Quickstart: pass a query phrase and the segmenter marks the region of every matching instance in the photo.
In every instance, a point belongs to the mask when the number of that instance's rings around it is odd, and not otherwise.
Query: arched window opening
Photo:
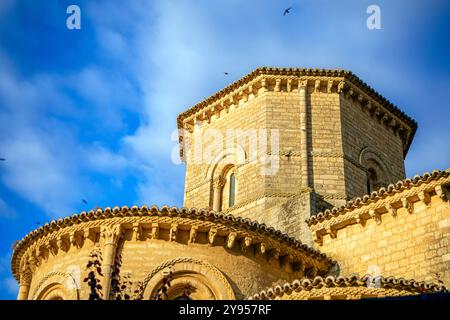
[[[371,168],[370,167],[367,171],[367,191],[369,194],[376,189],[377,189],[378,181],[377,173],[376,173],[375,169]]]
[[[235,174],[233,173],[230,174],[229,187],[229,207],[233,207],[235,204],[235,197],[236,187]]]

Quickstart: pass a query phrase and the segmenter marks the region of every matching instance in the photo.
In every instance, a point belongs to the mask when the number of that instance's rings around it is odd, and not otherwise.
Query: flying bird
[[[293,8],[292,7],[288,7],[290,8],[285,9],[283,15],[284,16],[289,13],[291,12],[289,11]]]
[[[224,72],[224,75],[229,75],[229,73],[228,72]]]
[[[83,203],[88,204],[86,200],[82,199]]]
[[[6,159],[4,158],[0,158],[0,161],[6,161]]]

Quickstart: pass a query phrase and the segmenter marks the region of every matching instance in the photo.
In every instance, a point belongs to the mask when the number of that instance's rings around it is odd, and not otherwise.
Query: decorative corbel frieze
[[[402,197],[404,198],[401,198],[401,201],[403,206],[408,212],[408,213],[412,214],[414,210],[414,206],[412,202],[408,199],[406,197]]]
[[[159,226],[158,222],[153,222],[151,226],[151,239],[158,239],[159,237]]]
[[[142,225],[141,227],[140,223],[133,223],[133,232],[132,239],[133,241],[137,241],[142,240],[143,236],[142,235]]]
[[[335,239],[337,236],[337,230],[331,226],[328,226],[325,228],[327,233],[329,234],[332,239]]]
[[[316,93],[320,92],[321,85],[321,81],[319,80],[315,80],[314,87],[314,92],[316,92]]]
[[[287,82],[286,86],[287,92],[291,92],[292,90],[292,80],[290,77],[288,80],[287,78]]]
[[[260,91],[263,92],[267,92],[268,90],[267,80],[264,78],[262,78],[260,84],[261,84]]]
[[[274,248],[270,250],[267,255],[269,261],[272,260],[279,260],[280,256],[280,249],[278,248]]]
[[[81,248],[83,245],[84,240],[83,235],[78,232],[71,232],[69,236],[69,240],[70,244],[78,248]]]
[[[246,237],[241,240],[241,251],[245,253],[246,252],[248,252],[251,247],[253,240],[251,237]]]
[[[275,82],[275,86],[274,91],[276,92],[280,92],[281,88],[281,79],[277,78]]]
[[[267,252],[267,248],[265,243],[263,242],[261,242],[259,246],[259,252],[263,255]]]
[[[319,245],[323,245],[323,237],[321,233],[317,232],[313,232],[312,235],[313,241]]]
[[[390,213],[392,217],[397,217],[397,208],[393,207],[389,202],[385,207],[388,212]]]
[[[346,88],[346,86],[345,81],[340,81],[338,84],[337,89],[337,93],[339,93],[339,94],[344,92]]]
[[[172,223],[170,228],[169,235],[169,240],[170,242],[174,242],[177,241],[178,229],[178,224],[176,223]]]
[[[327,83],[327,93],[332,93],[332,92],[333,82],[334,84],[333,80],[328,80]]]
[[[357,223],[363,227],[364,227],[366,223],[366,219],[365,218],[362,214],[358,214],[358,216],[356,218],[356,223]]]
[[[56,256],[58,252],[58,246],[56,242],[56,240],[50,240],[48,243],[49,252],[54,256]]]
[[[190,244],[195,243],[198,231],[198,227],[196,226],[192,226],[190,230],[188,244]]]
[[[213,228],[211,228],[208,233],[208,241],[210,246],[213,246],[214,242],[215,239],[218,232],[217,229]]]
[[[70,244],[68,240],[63,236],[59,236],[56,241],[56,243],[59,249],[66,252],[69,250],[70,246]]]
[[[418,193],[418,196],[421,202],[423,202],[426,206],[430,206],[429,205],[431,201],[431,197],[429,193],[425,191],[422,191]]]
[[[369,211],[369,215],[372,219],[373,218],[377,225],[381,224],[381,217],[380,213],[375,210],[371,210]]]
[[[96,233],[94,233],[92,229],[88,228],[84,230],[84,234],[83,236],[85,240],[83,241],[87,242],[91,242],[89,243],[94,244],[96,241]]]
[[[237,235],[237,233],[235,232],[230,232],[227,237],[227,247],[228,249],[232,249],[233,248],[236,241]]]
[[[443,186],[441,185],[439,185],[435,187],[435,191],[437,195],[441,200],[445,201],[447,200],[447,196]]]

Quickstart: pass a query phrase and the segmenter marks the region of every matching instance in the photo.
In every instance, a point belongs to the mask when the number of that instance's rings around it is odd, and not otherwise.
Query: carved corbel
[[[267,257],[269,261],[272,260],[276,260],[278,261],[280,257],[280,249],[278,248],[274,248],[272,249],[268,252]]]
[[[70,244],[78,248],[82,247],[83,243],[83,236],[79,233],[75,232],[71,232],[69,236],[69,240]]]
[[[444,189],[442,185],[439,185],[435,187],[435,191],[437,195],[438,195],[441,200],[446,201],[447,199],[447,197]]]
[[[208,241],[210,246],[213,246],[214,242],[215,239],[218,231],[216,230],[218,229],[211,228],[208,233]]]
[[[369,216],[373,218],[375,221],[377,225],[381,224],[381,217],[380,213],[374,210],[370,210],[369,212]]]
[[[341,81],[338,83],[337,90],[337,91],[339,94],[344,92],[345,88],[345,81]]]
[[[261,80],[261,89],[260,87],[261,92],[267,92],[268,90],[267,84],[267,80],[264,78],[262,79]]]
[[[292,88],[292,80],[290,77],[287,81],[287,92],[291,92]]]
[[[85,241],[88,240],[92,243],[90,244],[94,244],[96,240],[96,236],[94,232],[89,228],[84,231],[84,237]]]
[[[353,97],[353,96],[355,93],[353,89],[354,88],[351,88],[345,92],[345,98],[349,99],[349,98]]]
[[[36,248],[36,254],[39,260],[42,261],[48,258],[49,251],[48,246],[47,244],[43,244]]]
[[[365,217],[361,214],[359,214],[356,218],[356,222],[362,226],[364,227],[366,223],[366,221]]]
[[[198,231],[198,227],[196,226],[192,226],[190,230],[189,238],[188,243],[189,244],[195,243]]]
[[[337,237],[337,230],[331,226],[327,226],[326,229],[327,232],[333,240],[334,239]]]
[[[408,213],[412,214],[414,210],[414,207],[412,202],[405,197],[400,199],[402,200],[401,201],[404,208],[407,209]]]
[[[320,80],[316,80],[314,84],[314,91],[316,92],[320,92],[321,85],[321,81]]]
[[[327,93],[332,93],[333,81],[334,80],[328,80],[327,83]]]
[[[151,239],[158,239],[159,235],[159,226],[158,222],[153,222],[151,228]]]
[[[386,206],[386,210],[390,213],[392,217],[397,217],[397,209],[390,204],[388,203]]]
[[[176,223],[172,223],[169,234],[169,241],[177,241],[178,229],[178,224]]]
[[[253,240],[251,237],[245,237],[245,238],[241,240],[241,248],[242,252],[248,252],[251,247]]]
[[[49,249],[49,252],[54,256],[56,256],[58,252],[58,246],[55,240],[50,240],[48,245]]]
[[[426,206],[430,206],[429,205],[431,201],[431,198],[429,193],[424,191],[422,191],[418,193],[418,196],[421,202],[422,201]]]
[[[275,87],[274,91],[279,92],[281,89],[281,79],[278,78],[277,80],[276,78]]]
[[[231,249],[233,248],[236,241],[237,235],[237,233],[235,232],[230,232],[227,238],[227,248]]]
[[[312,235],[313,241],[319,245],[323,245],[323,238],[322,234],[321,234],[317,232],[313,232]]]
[[[65,237],[61,236],[59,236],[56,241],[56,243],[59,249],[66,252],[68,251],[70,247],[70,243],[69,242]]]
[[[133,235],[132,237],[133,241],[137,241],[142,240],[142,226],[138,223],[133,223]]]
[[[261,250],[259,250],[262,255],[264,255],[266,253],[267,249],[266,244],[263,242],[261,242],[259,248]]]

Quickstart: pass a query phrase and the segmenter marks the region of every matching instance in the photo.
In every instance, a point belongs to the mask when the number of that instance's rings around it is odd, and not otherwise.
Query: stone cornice
[[[361,288],[368,287],[368,283],[377,282],[380,289],[394,289],[400,291],[407,291],[413,294],[443,292],[447,292],[447,290],[444,286],[431,283],[420,282],[413,280],[408,280],[403,278],[385,277],[375,277],[367,275],[362,277],[356,276],[345,277],[341,276],[336,277],[330,276],[323,278],[319,276],[313,279],[305,278],[301,280],[296,280],[291,283],[287,283],[282,286],[280,285],[270,288],[252,296],[248,299],[258,300],[274,299],[278,297],[295,292],[308,291],[315,289],[360,287]]]
[[[406,155],[417,128],[417,123],[411,118],[351,72],[340,69],[331,70],[321,69],[280,68],[262,67],[256,69],[238,80],[180,114],[177,119],[178,129],[192,129],[195,120],[204,120],[211,121],[211,117],[223,109],[227,110],[232,105],[238,106],[240,100],[247,101],[251,95],[256,96],[262,91],[297,91],[300,85],[311,85],[314,91],[320,91],[323,86],[327,92],[342,93],[345,97],[357,100],[366,111],[388,127],[399,133],[403,141],[404,154]],[[180,153],[183,160],[183,137],[180,133]]]
[[[435,170],[431,173],[426,173],[421,176],[416,176],[412,179],[406,179],[382,188],[367,195],[349,201],[344,205],[340,207],[336,207],[317,214],[306,220],[312,232],[316,242],[321,243],[324,235],[328,234],[335,239],[337,230],[344,228],[349,225],[359,223],[364,225],[366,220],[370,219],[374,219],[378,224],[381,223],[381,216],[386,213],[396,216],[398,209],[403,207],[407,209],[409,213],[413,213],[415,202],[421,201],[428,205],[431,195],[437,195],[444,200],[448,200],[445,191],[445,185],[450,184],[450,168],[444,171]]]
[[[133,239],[142,239],[142,230],[147,228],[150,239],[159,239],[160,230],[170,230],[170,241],[177,241],[177,233],[181,230],[190,230],[190,238],[188,244],[195,242],[196,232],[207,232],[209,245],[213,245],[216,237],[225,237],[224,245],[229,248],[242,246],[243,251],[259,252],[268,259],[274,258],[279,259],[289,256],[293,258],[293,264],[297,263],[300,267],[315,268],[320,272],[326,272],[334,262],[324,254],[275,229],[251,220],[212,211],[162,206],[161,209],[153,205],[150,209],[146,206],[129,208],[125,206],[121,208],[117,207],[85,212],[53,221],[31,232],[16,244],[12,259],[12,270],[15,277],[19,279],[23,264],[33,258],[39,263],[43,256],[50,254],[56,254],[59,250],[68,251],[72,245],[78,247],[87,240],[96,242],[97,236],[104,231],[104,227],[129,230],[139,234],[133,235]],[[74,233],[79,242],[69,240]],[[121,232],[116,232],[117,236]]]

